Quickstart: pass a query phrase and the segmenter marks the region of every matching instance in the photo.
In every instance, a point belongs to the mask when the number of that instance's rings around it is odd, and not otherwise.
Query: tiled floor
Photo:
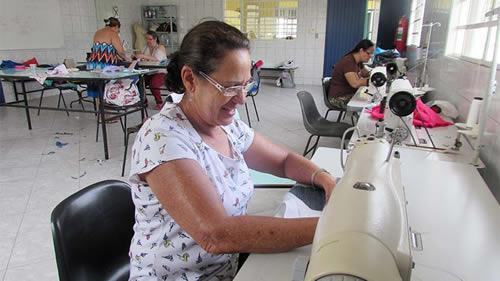
[[[42,111],[40,116],[36,116],[36,111],[31,111],[32,116],[33,130],[28,130],[23,109],[0,107],[0,277],[2,281],[21,280],[58,280],[54,256],[50,225],[50,214],[54,207],[62,200],[74,192],[95,182],[107,179],[125,179],[120,177],[123,151],[123,136],[119,123],[108,125],[110,159],[104,162],[102,139],[95,143],[95,115],[71,113],[68,118],[64,112]],[[304,128],[296,92],[300,90],[306,90],[312,93],[321,113],[325,113],[320,86],[299,86],[295,89],[283,89],[263,84],[256,100],[261,122],[257,122],[250,99],[249,108],[253,127],[275,142],[283,145],[301,154],[309,135]],[[280,200],[282,192],[266,191],[265,201],[260,190],[250,205],[254,214],[264,214]],[[339,140],[323,138],[319,143],[323,146],[338,146]],[[57,97],[44,98],[44,104],[57,103]],[[136,124],[140,117],[138,113],[128,124]],[[243,106],[240,110],[241,118],[246,121],[246,114]],[[57,141],[67,145],[61,147],[56,146]],[[336,114],[330,114],[330,118],[335,118]]]

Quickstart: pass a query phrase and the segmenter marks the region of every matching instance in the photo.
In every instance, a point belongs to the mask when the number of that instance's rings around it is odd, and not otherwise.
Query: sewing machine
[[[313,242],[310,260],[305,277],[305,281],[338,280],[358,280],[377,281],[410,280],[412,264],[412,259],[410,249],[410,233],[407,220],[405,193],[401,181],[399,153],[386,157],[392,152],[391,145],[385,140],[369,137],[360,139],[356,142],[352,151],[348,156],[343,177],[334,190],[331,199],[325,207],[319,221]],[[342,279],[348,277],[352,279]]]
[[[408,79],[396,79],[390,83],[389,92],[386,99],[384,114],[385,126],[386,130],[391,131],[396,128],[403,126],[409,128],[413,126],[411,121],[412,119],[412,114],[416,106],[416,101],[413,88]]]
[[[500,274],[500,254],[500,208],[498,203],[476,168],[463,162],[441,159],[442,153],[432,152],[405,147],[397,147],[400,154],[400,161],[392,157],[390,167],[397,169],[396,161],[401,163],[401,178],[403,186],[409,225],[411,229],[410,237],[412,266],[410,281],[471,281],[475,280],[488,281],[497,281]],[[315,263],[317,268],[323,265],[325,269],[336,265],[328,257],[325,262],[310,259],[314,245],[307,245],[287,252],[268,254],[251,253],[233,281],[304,281],[306,266],[311,261],[310,271]],[[360,171],[353,165],[363,165],[371,159],[370,153],[378,150],[376,159],[384,159],[386,148],[380,150],[367,147],[363,152],[369,154],[355,156],[356,151],[350,154],[344,174],[340,164],[338,149],[319,147],[312,159],[315,164],[327,170],[335,177],[344,177],[337,185],[339,193],[335,191],[331,200],[335,200],[335,196],[342,195],[340,191],[347,174],[352,175],[354,171]],[[328,208],[332,208],[335,202],[344,205],[343,213],[337,214],[346,218],[339,218],[343,224],[355,220],[350,218],[358,217],[361,211],[368,210],[375,215],[390,208],[383,204],[380,206],[366,205],[361,208],[353,201],[331,201]],[[389,258],[385,261],[400,280],[405,280],[399,270],[400,262],[393,256],[392,266]],[[361,250],[358,246],[354,245],[352,249],[345,251],[346,258]],[[350,260],[350,266],[344,265],[352,270],[359,262]],[[376,260],[373,265],[382,268],[382,261]],[[402,230],[398,229],[392,237],[400,236]],[[353,162],[354,158],[361,157],[362,161]],[[357,279],[348,277],[343,280],[353,281]],[[362,196],[366,191],[356,190]],[[326,276],[324,280],[335,280]],[[331,225],[337,229],[333,220]],[[366,281],[376,280],[369,277]],[[410,264],[406,258],[405,264]],[[364,224],[356,220],[357,224]],[[366,170],[363,175],[369,174]]]

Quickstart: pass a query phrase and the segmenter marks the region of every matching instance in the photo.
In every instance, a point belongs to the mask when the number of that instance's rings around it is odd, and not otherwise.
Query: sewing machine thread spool
[[[378,138],[382,138],[384,137],[385,125],[384,119],[379,119],[376,123],[375,137]]]
[[[474,97],[470,106],[467,118],[466,124],[468,128],[472,128],[476,126],[478,122],[479,118],[479,115],[481,107],[483,100],[483,98],[479,97]]]

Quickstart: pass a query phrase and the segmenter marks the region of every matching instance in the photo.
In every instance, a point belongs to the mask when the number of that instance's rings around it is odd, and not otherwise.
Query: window
[[[426,1],[424,0],[413,0],[411,6],[411,12],[409,22],[407,45],[412,45],[417,47],[421,47],[421,42],[422,26],[424,18],[424,13]]]
[[[453,4],[450,16],[450,27],[447,40],[446,53],[447,55],[459,57],[470,61],[482,63],[491,62],[493,55],[493,51],[496,32],[496,15],[490,22],[489,18],[485,17],[485,13],[500,4],[500,0],[453,0]],[[486,46],[488,33],[490,33],[490,38],[488,46]]]
[[[380,0],[368,0],[367,3],[367,11],[365,21],[365,25],[364,38],[366,38],[372,41],[372,42],[376,42],[377,40],[377,34],[379,18],[380,10]]]
[[[297,16],[298,0],[287,1],[267,0],[225,0],[224,20],[225,22],[239,29],[246,34],[251,39],[294,39],[297,35]]]

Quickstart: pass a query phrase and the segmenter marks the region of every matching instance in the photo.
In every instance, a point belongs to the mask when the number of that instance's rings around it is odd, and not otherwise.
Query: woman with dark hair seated
[[[250,51],[249,40],[237,29],[220,21],[206,21],[196,26],[186,34],[179,50],[173,54],[167,68],[166,86],[170,91],[185,94],[179,104],[166,104],[160,112],[147,120],[139,131],[132,149],[131,169],[129,179],[132,185],[132,196],[136,209],[134,233],[130,249],[130,280],[232,280],[237,269],[238,253],[264,253],[288,251],[312,242],[318,218],[302,218],[290,219],[247,215],[246,210],[254,188],[249,172],[249,168],[317,186],[324,189],[327,200],[335,186],[334,178],[307,159],[273,143],[235,117],[237,107],[245,103],[247,91],[252,88]]]
[[[356,92],[359,87],[368,85],[369,72],[364,67],[363,63],[367,63],[373,54],[374,50],[374,45],[368,38],[361,41],[334,66],[330,83],[329,94],[329,99],[330,103],[340,108],[347,109],[347,104]]]

